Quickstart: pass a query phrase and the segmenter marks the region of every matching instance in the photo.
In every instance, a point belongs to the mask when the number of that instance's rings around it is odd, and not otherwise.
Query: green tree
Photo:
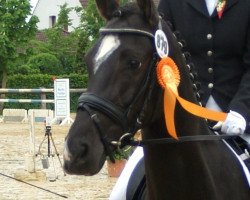
[[[31,7],[28,0],[0,0],[0,48],[0,70],[2,82],[1,84],[2,88],[6,87],[8,63],[19,56],[17,55],[26,51],[21,48],[23,44],[27,43],[35,34],[37,28],[36,24],[38,21],[37,17],[33,16],[28,19],[27,17],[31,14]]]
[[[45,42],[40,41],[36,39],[32,39],[32,40],[23,45],[22,48],[26,50],[25,51],[24,53],[19,53],[18,57],[12,61],[11,60],[8,64],[8,77],[9,75],[22,74],[33,74],[40,73],[40,69],[39,71],[36,65],[34,68],[33,64],[32,66],[27,64],[32,57],[42,53],[54,54],[50,50],[47,43]]]
[[[88,0],[87,6],[82,10],[80,10],[81,16],[81,23],[79,27],[78,26],[79,37],[79,41],[77,51],[77,55],[76,60],[78,69],[83,69],[85,73],[86,71],[86,67],[85,63],[83,59],[85,55],[88,50],[93,44],[99,36],[99,28],[103,26],[105,22],[101,17],[98,12],[96,7],[95,0]]]
[[[28,67],[29,65],[31,69],[35,69],[36,70],[42,74],[58,75],[61,74],[62,68],[60,61],[54,55],[47,53],[42,53],[35,55],[30,58],[27,64]]]
[[[78,46],[78,41],[79,39],[77,31],[68,32],[67,27],[71,25],[71,20],[69,17],[69,13],[75,11],[76,8],[72,7],[69,8],[67,4],[63,4],[65,5],[60,6],[60,11],[58,16],[58,20],[54,27],[49,29],[44,30],[45,35],[47,36],[47,40],[46,42],[48,46],[48,48],[53,55],[55,55],[60,62],[62,66],[63,70],[61,70],[61,73],[67,74],[77,72],[76,65],[76,50]]]
[[[65,5],[60,6],[60,10],[58,15],[58,19],[54,27],[44,30],[40,30],[38,34],[44,37],[42,42],[37,39],[33,39],[27,43],[27,48],[24,54],[14,61],[14,62],[8,65],[13,68],[9,72],[11,75],[19,73],[24,74],[32,74],[38,71],[40,72],[41,66],[40,64],[43,62],[42,66],[46,66],[46,70],[42,70],[42,73],[55,74],[68,74],[78,72],[76,68],[76,51],[79,37],[76,31],[68,32],[67,27],[71,25],[71,20],[69,16],[69,12],[74,12],[76,8],[73,7],[69,8],[67,4],[63,4]],[[58,72],[58,64],[52,63],[52,57],[56,57],[57,61],[59,61],[60,70]],[[36,69],[35,71],[32,69]]]
[[[58,15],[58,19],[56,25],[56,27],[62,30],[68,30],[68,26],[72,25],[72,21],[69,17],[69,13],[75,9],[72,7],[68,7],[68,4],[66,3],[61,6],[60,7],[60,11]]]

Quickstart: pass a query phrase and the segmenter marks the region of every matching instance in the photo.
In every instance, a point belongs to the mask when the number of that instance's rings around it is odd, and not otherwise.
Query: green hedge
[[[35,89],[44,88],[48,89],[54,87],[53,76],[51,75],[33,74],[35,75],[17,75],[9,76],[7,82],[7,88],[16,89]],[[86,74],[81,75],[77,74],[69,74],[71,75],[67,75],[57,76],[57,78],[69,78],[70,84],[70,88],[85,88],[87,87],[87,83],[88,77]],[[31,109],[40,108],[42,104],[36,103],[38,104],[32,103],[4,103],[4,108],[16,108]],[[19,93],[17,94],[6,94],[6,99],[41,99],[40,94],[23,93],[23,94]],[[77,93],[70,93],[70,100],[71,112],[75,112],[77,104],[77,100],[81,94]],[[46,98],[49,99],[53,99],[54,97],[53,93],[46,93]],[[47,104],[47,108],[49,109],[53,109],[54,111],[54,104]]]
[[[49,53],[41,53],[30,57],[28,63],[26,64],[32,68],[30,69],[35,69],[39,71],[42,74],[63,74],[61,73],[63,69],[63,68],[59,61],[56,57],[56,56]],[[54,67],[51,67],[52,66]]]

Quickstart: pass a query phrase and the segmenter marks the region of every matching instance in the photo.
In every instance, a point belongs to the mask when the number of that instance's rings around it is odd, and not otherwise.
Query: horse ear
[[[95,0],[96,2],[97,7],[102,17],[103,17],[107,20],[111,19],[112,17],[113,12],[119,7],[119,0]]]
[[[154,26],[158,25],[159,17],[159,15],[155,5],[153,1],[151,0],[137,0],[137,3],[141,10],[143,11],[146,18],[150,24],[150,25]]]

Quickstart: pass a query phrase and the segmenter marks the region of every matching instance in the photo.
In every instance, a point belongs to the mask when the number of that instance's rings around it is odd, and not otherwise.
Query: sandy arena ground
[[[36,169],[44,172],[46,176],[46,180],[20,182],[15,179],[15,174],[25,171],[27,169],[25,163],[25,154],[29,153],[31,147],[29,136],[29,123],[20,124],[22,123],[0,123],[0,200],[51,200],[68,199],[73,200],[77,199],[86,200],[107,200],[112,189],[117,179],[108,176],[106,167],[105,165],[99,174],[91,177],[66,175],[65,177],[58,158],[57,156],[48,158],[50,166],[47,170],[43,168],[41,160],[42,156],[37,156],[35,160],[36,162]],[[69,128],[69,125],[60,126],[58,125],[52,125],[52,135],[55,142],[55,145],[59,153],[60,160],[63,162],[62,158],[62,154],[64,138]],[[44,138],[45,134],[43,123],[35,123],[35,148],[37,153],[39,146]],[[47,139],[42,145],[41,151],[43,155],[47,156]]]

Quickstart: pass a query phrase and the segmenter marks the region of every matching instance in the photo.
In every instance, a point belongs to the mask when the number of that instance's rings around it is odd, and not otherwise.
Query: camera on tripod
[[[51,133],[52,119],[51,117],[46,117],[45,120],[45,134],[47,134]]]
[[[44,169],[48,169],[49,167],[49,162],[48,158],[51,157],[53,162],[53,167],[54,165],[54,156],[57,156],[58,159],[62,168],[63,168],[62,163],[60,159],[59,154],[55,145],[54,138],[53,140],[51,129],[52,129],[53,119],[50,117],[46,117],[44,122],[45,128],[45,134],[43,139],[39,146],[38,152],[37,152],[36,156],[40,155],[41,157],[42,164]],[[41,150],[42,148],[42,146],[47,139],[47,155],[43,154]],[[64,171],[64,175],[66,175],[65,173]],[[54,169],[55,171],[55,168]]]
[[[47,169],[49,166],[48,157],[52,156],[53,155],[51,147],[51,143],[52,141],[52,146],[53,144],[55,151],[56,149],[52,136],[52,131],[51,133],[52,126],[51,128],[52,124],[52,118],[50,117],[46,117],[44,121],[45,129],[45,134],[43,139],[40,145],[39,146],[38,152],[37,152],[36,156],[41,155],[42,157],[42,164],[45,169]],[[47,139],[47,147],[48,153],[47,151],[47,155],[46,157],[43,153],[42,155],[41,149],[43,144],[46,139]]]

